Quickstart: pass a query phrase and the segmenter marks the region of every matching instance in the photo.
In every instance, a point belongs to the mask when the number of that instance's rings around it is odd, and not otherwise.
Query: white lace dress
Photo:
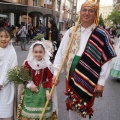
[[[117,44],[115,45],[115,49],[117,56],[118,57],[116,57],[112,60],[111,71],[110,72],[111,76],[116,77],[114,78],[120,79],[120,38],[118,41],[117,39]]]
[[[16,53],[12,45],[9,45],[5,48],[1,48],[0,46],[0,85],[4,86],[3,87],[1,91],[0,89],[0,118],[9,118],[13,116],[13,108],[14,92],[14,86],[13,84],[8,82],[6,75],[8,70],[13,67],[17,65],[17,58]]]

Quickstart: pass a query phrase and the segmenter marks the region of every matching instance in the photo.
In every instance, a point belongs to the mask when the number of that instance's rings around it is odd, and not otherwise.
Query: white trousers
[[[86,118],[82,118],[77,112],[70,110],[69,111],[69,120],[90,120],[88,115],[87,114]]]

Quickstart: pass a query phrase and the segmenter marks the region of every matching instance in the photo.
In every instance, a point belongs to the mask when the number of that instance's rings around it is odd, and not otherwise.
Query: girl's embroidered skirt
[[[35,119],[35,120],[39,119],[41,114],[46,102],[46,88],[45,90],[42,86],[42,84],[41,84],[38,89],[38,92],[32,92],[30,89],[26,88],[24,94],[24,96],[22,104],[22,109],[21,114],[24,118],[28,118]],[[52,101],[50,101],[47,107],[46,111],[44,115],[44,119],[49,118],[52,114],[53,113],[52,108]]]

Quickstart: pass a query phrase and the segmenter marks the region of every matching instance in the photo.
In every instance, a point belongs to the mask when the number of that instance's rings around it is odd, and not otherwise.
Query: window
[[[18,0],[18,3],[22,3],[22,0]]]
[[[25,0],[25,5],[28,5],[28,0]]]
[[[38,6],[40,6],[40,0],[38,0]]]
[[[37,6],[37,0],[33,0],[33,6]]]

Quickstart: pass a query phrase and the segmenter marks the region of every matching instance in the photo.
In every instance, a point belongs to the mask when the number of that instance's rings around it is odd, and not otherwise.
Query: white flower
[[[84,112],[83,111],[83,115],[86,115],[88,113]]]
[[[88,103],[84,102],[84,106],[85,105]]]

